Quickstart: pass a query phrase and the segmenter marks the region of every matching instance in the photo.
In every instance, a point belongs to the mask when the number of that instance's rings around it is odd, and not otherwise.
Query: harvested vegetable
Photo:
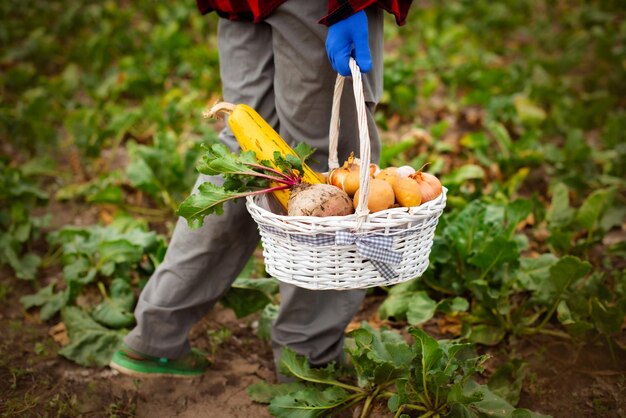
[[[422,201],[421,189],[417,181],[409,177],[400,177],[393,186],[394,195],[397,203],[404,207],[411,207],[420,205]]]
[[[348,195],[342,190],[332,185],[324,184],[315,184],[301,183],[293,187],[288,204],[288,216],[314,216],[318,217],[331,216],[344,216],[353,213],[353,206],[352,201]]]
[[[224,179],[224,183],[220,186],[207,181],[198,187],[198,192],[191,195],[180,205],[177,213],[186,219],[191,227],[198,227],[202,225],[204,217],[212,213],[221,214],[223,210],[223,204],[228,200],[274,192],[278,190],[290,190],[309,183],[304,182],[302,175],[304,160],[315,151],[306,144],[302,143],[294,148],[295,155],[290,154],[282,155],[280,151],[275,151],[272,161],[258,161],[254,151],[242,151],[240,155],[233,153],[223,144],[215,144],[207,148],[205,154],[196,166],[199,172],[210,176],[221,175]],[[344,192],[332,186],[328,186],[340,192],[343,196],[333,195],[340,201],[336,204],[318,197],[310,199],[325,207],[324,213],[334,214],[331,210],[345,206],[345,199],[351,200]],[[324,183],[315,183],[317,187]],[[332,198],[326,192],[325,197]]]
[[[354,196],[357,190],[360,186],[360,166],[354,156],[354,153],[351,153],[347,161],[344,162],[343,166],[331,170],[327,178],[327,183],[335,186],[345,191],[350,197]],[[380,169],[377,164],[371,163],[370,166],[370,176],[373,177],[379,173]]]
[[[383,180],[389,183],[392,187],[396,183],[399,178],[399,176],[397,172],[398,169],[395,167],[388,167],[380,171],[380,173],[374,177],[377,179]]]
[[[330,171],[327,179],[327,183],[337,187],[347,192],[351,197],[359,186],[359,174],[360,166],[355,161],[354,153],[351,153],[347,161],[344,162],[343,166],[334,169]],[[353,187],[354,181],[356,177],[356,187]],[[351,179],[346,182],[346,178],[351,176]],[[346,186],[348,186],[348,190],[346,190]]]
[[[434,199],[439,196],[442,192],[442,185],[439,179],[433,175],[429,173],[423,172],[421,168],[420,170],[410,176],[409,177],[415,180],[419,185],[422,198],[422,203],[424,203]]]
[[[371,179],[368,197],[368,208],[370,212],[375,212],[391,208],[395,202],[394,192],[392,186],[386,181],[378,179]],[[360,195],[358,190],[354,197],[354,208],[358,206]]]
[[[228,115],[228,124],[243,151],[253,151],[258,161],[267,161],[271,163],[274,157],[274,153],[278,151],[282,156],[298,156],[295,152],[265,120],[250,106],[243,104],[234,104],[223,102],[219,102],[203,115],[208,118],[217,118],[223,115]],[[315,172],[303,162],[300,173],[303,181],[312,184],[324,182],[323,176]],[[286,211],[289,195],[289,188],[277,188],[272,192]]]

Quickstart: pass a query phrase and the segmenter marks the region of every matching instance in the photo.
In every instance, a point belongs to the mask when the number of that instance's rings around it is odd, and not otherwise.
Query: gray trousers
[[[221,77],[225,102],[249,104],[291,144],[304,141],[317,149],[312,167],[321,171],[327,170],[328,132],[335,75],[329,63],[324,46],[327,29],[316,21],[327,13],[326,2],[306,0],[288,0],[262,23],[254,24],[220,19],[218,30]],[[135,350],[153,356],[177,358],[190,350],[188,335],[190,328],[205,315],[228,289],[258,245],[259,239],[256,225],[247,212],[243,201],[226,203],[223,215],[206,217],[203,228],[190,231],[184,218],[178,220],[164,260],[150,279],[140,296],[135,312],[137,326],[125,337],[125,343]],[[275,359],[279,359],[282,346],[287,346],[307,357],[313,365],[322,365],[341,358],[344,329],[358,309],[365,295],[365,290],[335,291],[314,291],[280,283],[281,301],[278,317],[272,327],[271,336]],[[364,77],[365,96],[369,113],[369,122],[372,146],[372,161],[378,161],[380,154],[380,144],[372,112],[382,93],[382,11],[376,7],[368,11],[373,70]],[[354,99],[351,83],[346,80],[341,109],[339,160],[344,161],[352,150],[358,155],[359,146]],[[220,133],[220,139],[233,150],[238,150],[237,142],[228,128]],[[207,179],[217,183],[220,179],[200,176],[195,187]]]

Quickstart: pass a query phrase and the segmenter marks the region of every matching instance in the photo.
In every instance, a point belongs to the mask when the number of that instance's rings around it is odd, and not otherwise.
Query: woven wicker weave
[[[356,97],[360,144],[361,180],[359,205],[353,215],[329,217],[299,217],[276,214],[269,210],[262,197],[248,197],[246,204],[248,210],[258,225],[262,241],[266,269],[268,273],[279,280],[304,288],[318,290],[339,290],[374,287],[399,283],[420,276],[426,269],[436,226],[446,202],[446,188],[437,199],[409,208],[399,207],[369,214],[367,207],[367,193],[369,189],[369,166],[370,160],[369,137],[362,87],[361,74],[355,62],[351,60],[350,67],[352,71],[354,93]],[[338,166],[337,156],[339,100],[343,86],[344,77],[339,76],[335,88],[330,130],[329,165],[331,169]],[[388,241],[389,247],[385,249],[398,259],[390,264],[373,261],[364,257],[362,249],[368,239]],[[337,241],[339,236],[355,242]]]

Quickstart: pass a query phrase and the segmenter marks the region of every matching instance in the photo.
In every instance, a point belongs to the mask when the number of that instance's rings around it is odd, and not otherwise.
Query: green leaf
[[[517,280],[525,290],[534,291],[541,288],[543,283],[549,279],[550,272],[550,268],[558,262],[558,258],[554,255],[550,253],[546,253],[534,258],[525,257],[520,259],[520,267],[516,272]]]
[[[513,233],[517,225],[521,222],[526,219],[531,212],[533,206],[531,200],[521,199],[517,199],[507,205],[505,212],[506,221],[508,225],[507,229],[509,233]]]
[[[516,409],[505,400],[491,391],[484,385],[480,385],[470,379],[466,383],[463,390],[466,396],[472,396],[476,394],[480,394],[482,399],[471,404],[471,409],[479,413],[479,416],[498,418],[548,418],[547,416],[529,411],[525,409]]]
[[[483,168],[477,165],[471,164],[467,164],[453,170],[449,173],[445,175],[441,178],[442,183],[447,186],[454,186],[461,185],[465,183],[470,180],[480,179],[484,179],[485,175],[485,172]]]
[[[348,399],[349,393],[341,388],[332,386],[323,390],[311,388],[305,389],[300,391],[278,396],[272,399],[269,408],[270,413],[275,417],[294,418],[309,418],[329,416],[331,411],[345,403]]]
[[[262,309],[272,301],[272,296],[278,292],[278,280],[271,278],[262,278],[256,279],[242,278],[238,278],[229,289],[220,301],[224,306],[233,309],[238,319],[258,311]]]
[[[223,212],[222,204],[226,201],[242,197],[246,194],[234,191],[228,191],[207,181],[199,186],[197,193],[192,194],[180,204],[177,211],[177,215],[184,217],[191,228],[197,228],[201,227],[205,216],[215,213],[220,216]]]
[[[615,195],[615,189],[600,189],[593,192],[586,198],[576,215],[577,222],[583,227],[590,230],[594,229],[597,227],[601,217],[613,200]]]
[[[467,299],[462,297],[456,297],[443,299],[437,304],[437,310],[447,314],[451,314],[468,311],[470,305]]]
[[[265,306],[262,312],[258,322],[258,336],[263,339],[268,340],[270,339],[271,325],[277,317],[279,310],[279,306],[271,303],[270,303]]]
[[[38,269],[41,264],[41,257],[31,253],[26,254],[19,258],[12,249],[5,247],[3,250],[9,264],[15,272],[17,278],[27,280],[31,280],[35,279]]]
[[[510,158],[513,143],[509,134],[505,126],[498,122],[493,121],[489,121],[485,124],[491,133],[499,146],[502,156],[506,159]]]
[[[620,333],[626,316],[626,311],[624,310],[625,304],[612,306],[599,300],[598,298],[593,298],[591,301],[591,306],[592,310],[591,314],[596,329],[601,333],[608,335],[616,335]]]
[[[95,278],[97,274],[97,270],[95,266],[92,266],[89,259],[82,257],[75,259],[75,261],[65,265],[64,270],[64,277],[66,281],[74,281],[79,282],[83,284],[91,283]]]
[[[99,248],[99,262],[101,266],[100,271],[106,276],[111,276],[115,271],[116,264],[134,264],[141,260],[144,249],[131,243],[125,239],[117,239],[119,240],[105,241],[100,243]]]
[[[489,346],[494,346],[503,340],[506,334],[505,330],[499,327],[494,326],[485,324],[479,324],[472,327],[469,336],[469,340],[473,343],[481,344]]]
[[[70,339],[70,343],[59,350],[59,354],[83,366],[94,367],[92,366],[103,367],[107,365],[116,349],[121,345],[125,332],[123,331],[116,331],[105,328],[93,320],[88,313],[77,307],[65,307],[62,311],[62,319],[67,329]]]
[[[158,180],[150,165],[142,158],[135,156],[131,152],[131,160],[126,170],[126,174],[129,180],[131,185],[153,196],[157,195],[160,189]]]
[[[305,142],[299,142],[293,149],[297,156],[299,157],[301,161],[306,161],[315,153],[316,149],[312,147],[308,144]]]
[[[514,241],[510,241],[500,236],[498,236],[488,241],[486,246],[480,252],[469,258],[468,262],[480,268],[484,277],[486,273],[506,262],[511,262],[517,260],[519,257],[519,251],[517,245]]]
[[[91,314],[94,320],[108,328],[116,329],[129,328],[135,324],[135,318],[133,313],[126,310],[121,307],[114,300],[105,300],[94,308]]]
[[[299,172],[303,172],[303,169],[302,162],[299,157],[291,154],[287,154],[284,158],[288,165]]]
[[[449,414],[448,413],[447,417],[462,418],[475,418],[475,414],[473,414],[471,410],[468,406],[460,404],[461,403],[455,403],[451,406]]]
[[[434,315],[438,304],[434,300],[429,297],[427,293],[422,291],[423,292],[416,292],[409,302],[408,305],[408,309],[406,314],[409,324],[414,325],[419,325],[431,319]]]
[[[559,183],[554,186],[552,193],[552,202],[546,214],[546,218],[551,228],[552,227],[566,227],[573,221],[575,214],[575,210],[570,207],[569,190],[566,185],[562,183]]]
[[[384,143],[381,150],[380,167],[383,168],[393,165],[395,159],[401,156],[401,154],[415,146],[414,138],[397,142],[393,142],[392,144]]]
[[[346,344],[346,350],[350,356],[356,372],[360,387],[372,386],[372,384],[383,385],[402,377],[408,373],[410,363],[416,355],[411,348],[398,333],[385,329],[375,330],[368,324],[364,322],[361,327],[350,332]]]
[[[117,329],[124,328],[129,328],[135,324],[135,318],[132,311],[135,301],[135,296],[131,285],[125,280],[118,278],[112,281],[110,288],[110,295],[105,298],[105,300],[94,308],[91,315],[97,322],[109,328]]]
[[[198,171],[207,175],[224,175],[241,174],[256,175],[257,173],[254,169],[250,167],[250,164],[258,164],[254,151],[243,151],[238,155],[232,152],[224,144],[213,144],[207,151],[198,165]]]
[[[567,304],[567,302],[562,300],[558,304],[556,312],[557,314],[557,318],[561,324],[566,326],[575,324],[575,320],[574,320],[571,312]]]
[[[527,364],[525,361],[518,359],[511,359],[497,369],[489,379],[488,384],[489,389],[495,394],[501,397],[514,406],[518,404],[523,382],[527,374]]]
[[[306,358],[306,357],[299,355],[294,351],[286,347],[282,351],[282,353],[278,367],[279,371],[286,376],[292,376],[299,379],[315,383],[322,383],[330,385],[337,384],[334,367],[331,365],[325,368],[311,368]]]
[[[425,320],[429,319],[434,315],[436,304],[425,291],[408,291],[404,292],[398,291],[402,288],[399,285],[394,287],[388,296],[383,302],[379,308],[379,314],[382,320],[392,318],[398,321],[406,320],[408,312],[412,309],[412,320],[419,320],[419,317],[429,317]]]
[[[259,382],[251,385],[247,387],[246,391],[252,400],[256,402],[269,404],[273,398],[278,396],[287,395],[291,393],[301,391],[307,389],[307,385],[301,382],[296,382],[280,384],[272,384],[265,382]]]
[[[522,122],[531,123],[536,123],[545,120],[546,116],[545,110],[540,107],[536,104],[530,99],[523,95],[519,94],[514,97],[514,103],[518,116]]]
[[[54,288],[55,286],[54,283],[42,288],[35,294],[23,296],[20,299],[20,301],[26,310],[36,306],[41,306],[47,302],[54,294]]]
[[[542,288],[542,293],[547,293],[553,298],[560,296],[571,284],[585,276],[591,270],[591,265],[587,262],[573,256],[565,256],[550,268],[550,275],[548,281],[544,282],[544,286]]]
[[[54,293],[54,283],[41,289],[35,294],[24,296],[20,298],[20,301],[27,310],[33,307],[41,307],[40,314],[40,318],[45,321],[49,320],[66,305],[68,301],[69,293],[65,291]]]
[[[481,201],[474,201],[457,214],[454,218],[443,230],[443,234],[447,241],[458,253],[460,260],[466,260],[485,240],[489,236],[490,228],[485,220],[486,212],[486,207]]]
[[[428,335],[422,330],[418,328],[412,328],[408,331],[415,339],[414,349],[417,353],[419,358],[421,358],[422,373],[427,374],[435,367],[435,365],[444,355],[443,351],[436,340]]]

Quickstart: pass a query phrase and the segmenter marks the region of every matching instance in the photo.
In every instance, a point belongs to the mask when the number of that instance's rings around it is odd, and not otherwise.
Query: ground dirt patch
[[[34,292],[30,284],[16,279],[5,271],[0,280],[4,294],[0,309],[0,330],[3,337],[0,344],[0,416],[9,417],[53,416],[58,417],[146,417],[155,418],[178,417],[270,417],[267,407],[251,401],[246,392],[248,385],[264,380],[275,382],[274,367],[270,343],[257,337],[254,316],[237,319],[231,311],[219,305],[194,327],[190,336],[193,345],[211,352],[215,363],[204,376],[194,379],[135,379],[121,375],[107,368],[101,369],[83,368],[57,355],[58,344],[49,336],[49,330],[58,320],[45,323],[40,321],[36,312],[25,312],[19,302],[20,296]],[[500,364],[513,356],[529,362],[529,372],[522,389],[520,406],[557,417],[626,417],[626,356],[616,350],[613,357],[607,346],[601,342],[574,343],[550,338],[534,337],[483,350],[492,356],[486,372],[487,376]],[[369,295],[351,327],[365,319],[375,325],[386,325],[377,319],[376,309],[385,297],[375,292]],[[373,410],[373,417],[392,416],[382,404]],[[436,333],[437,324],[433,321],[425,327],[432,333]],[[352,416],[353,411],[341,416]]]

